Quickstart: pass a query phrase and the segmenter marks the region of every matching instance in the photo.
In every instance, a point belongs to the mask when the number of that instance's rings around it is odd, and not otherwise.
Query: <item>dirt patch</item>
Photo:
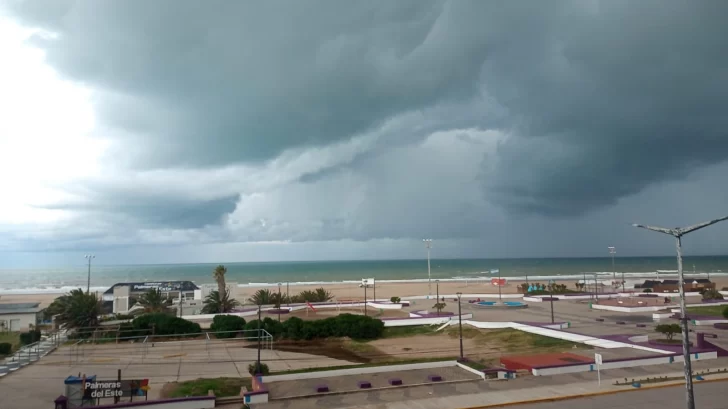
[[[345,339],[338,339],[332,340],[328,340],[294,341],[276,341],[272,349],[281,351],[303,353],[328,357],[352,362],[365,363],[372,362],[372,359],[366,356],[366,353],[358,352],[353,348],[348,345],[358,343]],[[247,348],[258,348],[254,345],[248,345]],[[366,351],[371,353],[371,350]]]

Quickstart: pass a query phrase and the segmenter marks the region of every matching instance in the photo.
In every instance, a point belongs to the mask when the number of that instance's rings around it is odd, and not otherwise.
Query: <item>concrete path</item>
[[[331,409],[338,408],[387,409],[455,409],[494,405],[538,399],[553,398],[568,396],[634,390],[632,386],[616,386],[612,384],[616,380],[662,376],[675,377],[682,376],[680,363],[647,367],[603,371],[601,387],[597,384],[596,373],[582,373],[543,377],[526,377],[511,381],[478,381],[454,384],[438,384],[408,388],[394,389],[292,400],[275,401],[262,405],[258,405],[256,409],[281,409],[285,408],[308,409],[324,407]],[[728,367],[728,359],[695,362],[694,371],[709,369],[716,370]],[[728,379],[728,374],[708,375],[708,379]],[[647,390],[652,385],[643,387]]]

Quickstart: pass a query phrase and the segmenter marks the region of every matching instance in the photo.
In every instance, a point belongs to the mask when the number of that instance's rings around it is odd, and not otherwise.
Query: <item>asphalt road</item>
[[[676,387],[662,388],[597,396],[588,398],[558,401],[545,403],[508,406],[509,409],[631,409],[637,408],[642,409],[685,409],[687,405],[685,399],[685,389],[681,386]],[[695,384],[695,403],[696,409],[728,409],[728,381]]]

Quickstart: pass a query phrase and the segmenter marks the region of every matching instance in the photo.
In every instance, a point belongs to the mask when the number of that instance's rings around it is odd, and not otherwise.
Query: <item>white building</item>
[[[23,331],[27,331],[32,326],[36,326],[38,314],[41,310],[40,303],[35,303],[0,303],[0,331],[10,331],[14,332]]]

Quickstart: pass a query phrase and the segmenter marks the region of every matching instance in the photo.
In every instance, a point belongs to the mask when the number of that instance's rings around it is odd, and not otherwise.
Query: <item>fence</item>
[[[118,358],[122,356],[140,363],[153,363],[180,356],[190,354],[186,362],[209,362],[217,360],[214,356],[215,350],[239,347],[248,348],[256,345],[259,340],[262,349],[273,349],[273,336],[263,329],[248,330],[208,332],[168,335],[151,335],[120,338],[95,338],[75,341],[68,349],[69,365],[86,361],[94,361],[99,363]]]

